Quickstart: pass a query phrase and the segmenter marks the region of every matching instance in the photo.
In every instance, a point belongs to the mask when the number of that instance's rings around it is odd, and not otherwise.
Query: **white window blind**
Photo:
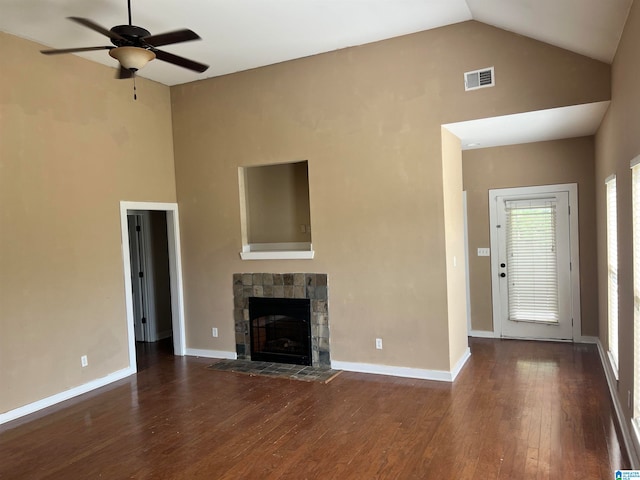
[[[607,247],[608,269],[608,344],[610,356],[617,374],[618,366],[618,263],[617,240],[617,206],[616,179],[615,175],[606,182],[607,220]]]
[[[508,301],[509,319],[515,321],[527,321],[555,323],[559,322],[556,226],[556,214],[557,204],[555,199],[543,200],[538,199],[533,201],[507,201],[505,205],[506,217],[506,236],[508,279]]]
[[[634,402],[634,418],[640,418],[640,164],[636,164],[632,166],[632,204],[633,226],[633,273],[634,295]]]

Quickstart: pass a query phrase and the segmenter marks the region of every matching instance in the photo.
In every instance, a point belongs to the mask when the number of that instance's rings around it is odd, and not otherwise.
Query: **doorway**
[[[162,358],[173,357],[171,299],[170,284],[166,211],[130,210],[127,215],[131,264],[131,275],[135,338],[136,342],[136,359],[139,372]]]
[[[575,184],[490,190],[491,263],[494,331],[497,337],[570,341],[580,337],[578,236],[577,213],[577,188]]]
[[[121,202],[121,226],[127,321],[130,367],[138,371],[136,345],[139,351],[149,350],[157,353],[159,347],[168,343],[174,355],[182,356],[185,352],[184,319],[178,215],[177,204],[138,202]]]

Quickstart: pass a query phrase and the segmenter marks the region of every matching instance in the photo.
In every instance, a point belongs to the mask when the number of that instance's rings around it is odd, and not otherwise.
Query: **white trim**
[[[613,370],[609,361],[608,352],[605,352],[599,337],[596,343],[603,368],[609,389],[610,394],[618,422],[623,438],[624,444],[633,470],[640,469],[640,463],[634,447],[633,439],[629,430],[629,426],[624,420],[623,409],[617,394],[617,380],[613,375]]]
[[[452,371],[432,370],[422,369],[407,367],[391,366],[375,364],[339,361],[335,360],[331,360],[331,368],[337,370],[351,371],[352,372],[385,375],[407,378],[411,378],[449,382],[453,382],[460,371],[470,356],[470,351],[468,347],[467,349]]]
[[[469,330],[469,335],[470,337],[479,338],[499,338],[499,335],[495,334],[497,333],[493,331],[475,330]]]
[[[640,460],[638,460],[638,456],[634,453],[640,451],[640,427],[636,418],[631,420],[632,433],[631,438],[633,447],[635,447],[633,454],[629,453],[629,447],[625,444],[627,447],[628,454],[631,459],[630,461],[633,469],[640,469]]]
[[[590,336],[582,336],[575,340],[575,343],[590,344],[596,344],[600,341],[598,337]]]
[[[237,359],[237,353],[234,351],[223,351],[215,350],[197,349],[187,348],[185,354],[189,356],[202,357],[207,358],[230,359],[234,360]]]
[[[638,165],[640,165],[640,155],[639,155],[632,159],[630,163],[630,167],[631,169]]]
[[[311,250],[305,251],[269,251],[247,252],[240,252],[240,256],[242,260],[276,260],[299,259],[313,259],[315,251]]]
[[[102,378],[96,379],[84,384],[56,394],[1,414],[0,415],[0,425],[36,412],[72,398],[102,387],[127,377],[136,373],[135,369],[129,367],[124,369],[114,372]]]
[[[172,322],[174,349],[174,355],[181,356],[185,354],[186,346],[186,323],[184,309],[184,295],[182,269],[180,225],[178,208],[177,204],[172,204],[172,209],[166,210],[167,224],[170,283],[171,300]]]
[[[173,332],[172,330],[165,330],[163,331],[158,333],[157,336],[157,340],[162,340],[168,338],[172,336]]]
[[[616,362],[611,351],[607,349],[607,358],[609,362],[612,374],[614,375],[616,381],[620,380],[619,379],[619,374],[618,369],[616,365]]]
[[[616,174],[614,173],[605,178],[605,179],[604,183],[606,184],[615,179],[616,179]]]
[[[185,342],[186,337],[185,330],[183,287],[179,223],[178,205],[174,203],[142,202],[135,202],[121,201],[120,205],[122,253],[123,261],[125,292],[125,301],[129,349],[129,359],[130,367],[136,371],[136,359],[134,321],[130,265],[129,238],[127,220],[127,213],[131,210],[153,210],[166,212],[168,243],[170,280],[174,352],[175,356],[184,356],[186,347]]]
[[[469,255],[468,222],[467,195],[466,189],[463,193],[463,208],[464,240],[465,262],[466,303],[467,327],[468,332],[472,331],[471,312],[470,277],[469,268]]]
[[[513,340],[536,341],[552,342],[563,343],[575,343],[573,339],[569,339],[547,338],[542,337],[520,336],[503,336],[499,337],[506,340]]]
[[[497,223],[496,197],[504,196],[535,195],[549,193],[568,192],[570,212],[569,221],[571,276],[571,300],[573,324],[572,331],[572,340],[576,341],[582,337],[581,309],[580,300],[580,269],[578,191],[576,182],[568,184],[562,184],[522,187],[495,189],[489,189],[490,238],[491,258],[491,278],[494,334],[497,338],[501,337],[501,323],[497,306],[500,301],[500,292],[497,273],[499,269],[498,265],[499,257],[496,253],[498,242],[498,231],[494,227]]]
[[[455,381],[460,372],[471,356],[471,352],[469,347],[467,347],[460,358],[456,363],[456,364],[452,370],[451,373],[452,378],[451,381]]]
[[[309,242],[279,242],[277,243],[252,243],[248,245],[243,245],[242,252],[264,252],[297,251],[312,251],[312,244]]]

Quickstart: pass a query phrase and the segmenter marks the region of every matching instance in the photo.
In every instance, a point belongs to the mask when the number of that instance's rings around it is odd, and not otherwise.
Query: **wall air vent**
[[[468,72],[464,73],[465,87],[465,91],[475,90],[480,88],[493,87],[495,84],[494,67],[490,67],[482,69]]]

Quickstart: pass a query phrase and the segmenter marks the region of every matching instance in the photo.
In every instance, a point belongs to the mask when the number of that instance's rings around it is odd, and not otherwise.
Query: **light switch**
[[[477,250],[477,254],[479,257],[484,256],[490,256],[490,248],[478,248]]]

